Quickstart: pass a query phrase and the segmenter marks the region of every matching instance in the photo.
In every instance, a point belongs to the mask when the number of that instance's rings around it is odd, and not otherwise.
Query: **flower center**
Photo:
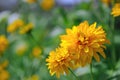
[[[89,41],[88,37],[84,36],[80,36],[78,42],[76,42],[80,45],[87,45]]]

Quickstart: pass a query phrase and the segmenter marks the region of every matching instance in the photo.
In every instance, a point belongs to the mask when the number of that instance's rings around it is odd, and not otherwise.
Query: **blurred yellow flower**
[[[32,75],[30,79],[31,80],[39,80],[39,76],[37,75]]]
[[[9,62],[7,61],[9,60],[5,60],[4,62],[0,64],[1,68],[4,69],[7,67]]]
[[[9,78],[9,72],[5,70],[0,70],[0,80],[8,80]]]
[[[112,10],[111,14],[115,17],[120,16],[120,3],[116,3],[112,9]]]
[[[56,75],[59,79],[60,75],[61,74],[65,74],[66,73],[67,75],[68,71],[68,68],[71,67],[72,67],[72,59],[70,54],[69,54],[67,49],[65,48],[59,48],[61,47],[57,48],[55,51],[51,51],[49,56],[46,60],[47,63],[48,61],[47,66],[48,64],[48,69],[50,69],[50,74],[52,75],[56,74]]]
[[[2,66],[0,64],[0,71],[3,70]]]
[[[20,34],[24,34],[30,32],[33,28],[33,23],[30,23],[25,26],[23,28],[22,26],[19,32]]]
[[[19,27],[23,26],[24,22],[22,20],[18,19],[19,20],[16,20],[7,27],[7,32],[12,33],[16,31]]]
[[[33,56],[37,58],[39,57],[42,51],[40,47],[36,46],[38,47],[33,48],[32,53]]]
[[[55,3],[55,1],[53,0],[42,0],[42,2],[40,4],[41,8],[46,11],[50,10],[52,7],[53,9],[53,7]]]
[[[36,0],[26,0],[27,3],[31,4],[36,2]]]
[[[0,53],[1,53],[7,48],[8,44],[8,40],[7,39],[4,35],[0,35]]]
[[[109,5],[110,4],[112,0],[103,0],[101,1],[107,5]]]
[[[77,26],[73,26],[73,28],[71,29],[66,29],[66,33],[67,33],[66,35],[62,35],[61,38],[61,42],[63,43],[59,44],[63,47],[66,47],[70,52],[70,54],[71,52],[73,56],[74,55],[73,61],[74,59],[75,64],[80,64],[81,66],[85,66],[86,64],[90,64],[93,56],[97,61],[100,61],[100,58],[98,54],[96,53],[98,53],[104,57],[104,58],[106,57],[104,51],[105,46],[104,45],[105,43],[109,43],[109,42],[106,38],[106,34],[104,30],[103,31],[102,26],[98,26],[96,29],[96,23],[95,23],[91,25],[90,26],[86,20],[85,22],[83,22]]]

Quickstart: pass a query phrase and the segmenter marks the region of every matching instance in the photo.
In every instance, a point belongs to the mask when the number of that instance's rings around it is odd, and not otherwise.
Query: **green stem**
[[[78,78],[74,72],[69,68],[68,67],[69,70],[76,79],[77,80],[81,80],[79,79]]]
[[[94,80],[93,76],[92,67],[92,62],[90,65],[90,68],[91,80]]]
[[[111,39],[112,46],[112,50],[111,48],[112,52],[112,56],[113,64],[117,63],[116,62],[116,59],[115,48],[114,35],[114,19],[113,17],[111,21],[112,23],[111,27],[112,29],[112,39],[111,37],[112,41]]]
[[[39,43],[34,37],[31,32],[27,35],[30,35],[31,38],[36,45],[39,45]]]
[[[112,54],[113,65],[114,64],[116,63],[116,59],[115,48],[114,36],[115,38],[114,34],[115,36],[114,29],[115,31],[115,26],[114,25],[115,21],[114,17],[111,17],[111,29],[112,33],[111,38],[111,46],[112,44],[111,48],[112,52],[111,50]],[[112,0],[112,6],[114,6],[114,0]]]

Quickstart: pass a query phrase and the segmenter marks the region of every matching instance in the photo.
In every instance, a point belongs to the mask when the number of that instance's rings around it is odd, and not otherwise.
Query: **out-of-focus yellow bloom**
[[[7,39],[4,35],[0,35],[0,53],[1,53],[7,48],[8,44],[8,40]]]
[[[39,80],[39,76],[37,75],[32,75],[30,80]]]
[[[31,4],[36,2],[36,0],[26,0],[27,3]]]
[[[0,80],[8,80],[9,78],[9,72],[5,70],[0,70]]]
[[[8,60],[3,61],[5,62],[0,63],[0,80],[8,80],[9,76],[8,70],[7,72],[5,69],[8,65]]]
[[[37,58],[39,57],[42,51],[40,47],[35,47],[34,49],[33,47],[32,54],[33,56]]]
[[[112,0],[103,0],[101,1],[107,5],[109,5],[110,4]]]
[[[55,1],[53,0],[42,0],[42,2],[40,4],[41,8],[46,11],[50,10],[52,7],[53,9],[53,7],[55,3]]]
[[[3,61],[5,62],[0,63],[0,71],[4,70],[8,65],[8,60]]]
[[[26,80],[40,80],[38,75],[35,74],[27,78],[24,79]]]
[[[66,73],[67,75],[68,71],[68,67],[69,68],[73,66],[72,63],[72,58],[70,54],[69,54],[67,49],[65,48],[57,48],[56,51],[51,51],[49,57],[45,60],[49,63],[47,63],[48,67],[49,70],[50,68],[50,74],[52,75],[56,74],[56,75],[59,79],[60,75],[61,74],[65,74]]]
[[[12,33],[16,31],[19,27],[23,26],[24,22],[22,20],[18,19],[19,20],[16,20],[7,27],[7,32]]]
[[[0,64],[0,71],[3,70],[2,66]]]
[[[22,34],[23,34],[27,33],[33,29],[33,23],[30,23],[20,29],[19,33]]]
[[[104,58],[106,57],[104,51],[105,46],[104,45],[105,43],[109,43],[110,42],[106,39],[106,35],[105,31],[102,28],[102,26],[98,26],[96,29],[96,23],[95,23],[91,25],[90,26],[86,20],[85,22],[83,22],[77,26],[73,26],[73,28],[71,29],[66,29],[67,34],[66,35],[62,35],[61,38],[61,42],[63,43],[59,44],[64,47],[68,48],[68,49],[74,56],[74,58],[73,58],[76,64],[80,64],[81,66],[85,66],[86,64],[90,64],[92,59],[93,56],[97,61],[100,61],[100,58],[98,54],[96,53],[98,53],[104,57]]]
[[[4,62],[0,64],[1,68],[4,69],[7,67],[9,62],[7,61],[9,60],[5,60]]]
[[[115,17],[120,16],[120,3],[116,3],[112,9],[112,10],[111,14]]]

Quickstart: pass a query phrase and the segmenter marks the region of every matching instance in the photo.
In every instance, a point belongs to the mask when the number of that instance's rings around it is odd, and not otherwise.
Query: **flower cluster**
[[[116,3],[112,9],[112,10],[111,14],[115,17],[120,16],[120,3]]]
[[[32,23],[28,23],[28,24],[22,27],[19,32],[21,34],[23,34],[27,33],[33,29],[33,24]]]
[[[5,71],[6,66],[7,68],[8,62],[6,59],[4,62],[0,64],[0,80],[8,80],[9,78],[9,73],[6,69]]]
[[[71,29],[66,29],[66,33],[65,35],[61,35],[60,38],[61,40],[60,47],[55,50],[57,51],[51,51],[49,56],[48,59],[46,59],[48,67],[49,70],[50,68],[50,73],[51,75],[56,74],[57,78],[58,76],[59,78],[60,74],[68,73],[68,68],[74,68],[79,65],[80,66],[84,66],[91,63],[92,61],[93,56],[98,62],[100,61],[100,57],[99,57],[98,53],[105,58],[106,57],[104,51],[105,47],[106,48],[104,45],[105,43],[109,43],[109,42],[106,38],[106,34],[104,30],[103,31],[102,26],[98,26],[96,29],[96,23],[95,23],[91,25],[90,26],[86,20],[85,22],[83,22],[77,26],[73,26],[73,28]]]
[[[8,41],[4,35],[0,35],[0,53],[1,53],[6,49],[8,45]]]
[[[1,56],[2,53],[4,52],[8,45],[8,41],[7,38],[4,35],[0,35],[0,58],[1,60],[0,60],[0,80],[8,80],[9,77],[9,72],[6,69],[7,66],[8,66],[8,60],[2,61]],[[2,62],[1,62],[2,61]]]
[[[16,31],[19,27],[23,26],[24,22],[22,20],[18,19],[19,20],[16,20],[10,24],[7,28],[7,32],[12,33]]]
[[[13,33],[18,30],[19,30],[20,35],[21,34],[24,34],[30,32],[33,28],[33,23],[29,23],[25,25],[23,21],[19,19],[17,20],[16,20],[7,27],[7,32],[12,33]]]

